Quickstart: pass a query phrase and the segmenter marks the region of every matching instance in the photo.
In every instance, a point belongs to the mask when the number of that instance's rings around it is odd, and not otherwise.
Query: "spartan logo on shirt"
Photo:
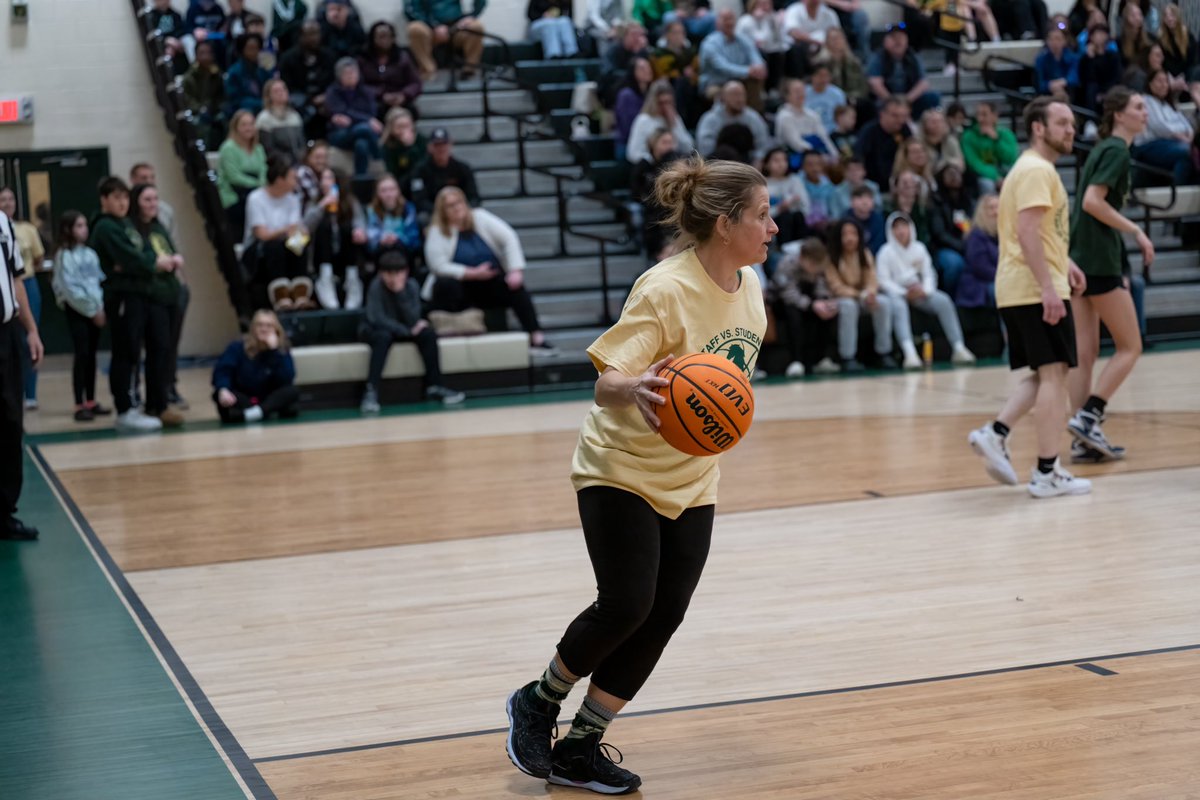
[[[752,376],[762,343],[761,337],[753,331],[738,327],[721,331],[712,337],[701,350],[705,353],[714,353],[726,357],[744,373],[748,379]]]

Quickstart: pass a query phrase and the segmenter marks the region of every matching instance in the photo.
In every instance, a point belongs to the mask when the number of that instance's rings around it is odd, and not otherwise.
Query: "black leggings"
[[[441,278],[436,281],[433,292],[432,306],[436,309],[456,312],[468,308],[492,309],[497,308],[512,308],[524,331],[529,334],[542,328],[529,292],[523,285],[515,290],[510,289],[502,274],[485,281],[469,281]]]
[[[647,501],[633,493],[610,487],[590,487],[579,490],[577,497],[584,535],[597,582],[598,596],[568,627],[557,648],[566,670],[579,677],[591,675],[593,685],[624,700],[631,700],[649,677],[670,638],[681,623],[700,578],[709,550],[715,509],[712,505],[690,508],[674,520],[657,514]]]
[[[254,398],[235,389],[231,390],[237,400],[236,405],[226,408],[217,401],[219,391],[214,391],[212,396],[222,423],[245,423],[245,410],[256,404],[262,409],[264,419],[276,413],[283,419],[297,416],[300,396],[299,389],[292,384],[273,389],[265,398]]]
[[[401,337],[386,329],[364,326],[359,335],[371,348],[367,385],[378,390],[381,382],[389,351],[395,342],[415,342],[423,361],[427,386],[440,385],[442,378],[440,368],[440,356],[437,336],[432,327],[426,327],[417,336]]]
[[[72,375],[75,404],[80,405],[95,400],[95,392],[98,345],[102,329],[95,324],[92,319],[84,316],[68,306],[64,309],[68,328],[72,340],[74,352],[73,371]]]

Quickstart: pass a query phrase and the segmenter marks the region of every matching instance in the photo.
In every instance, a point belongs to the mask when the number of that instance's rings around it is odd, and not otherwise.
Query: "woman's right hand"
[[[276,331],[272,330],[263,341],[263,344],[270,350],[276,350],[279,346],[279,337]]]
[[[230,390],[223,388],[218,390],[217,400],[220,406],[224,408],[229,408],[235,405],[237,401],[235,396]]]
[[[106,323],[106,315],[103,309],[100,309],[92,318],[92,322],[99,328],[103,328]]]
[[[667,379],[659,377],[658,373],[674,359],[673,354],[668,356],[653,364],[640,376],[632,381],[630,385],[630,391],[633,401],[649,426],[656,431],[660,430],[661,422],[657,414],[657,407],[666,404],[666,399],[655,390],[669,384]]]
[[[471,280],[480,281],[492,279],[500,273],[489,261],[474,267],[468,267],[464,274],[464,280]]]

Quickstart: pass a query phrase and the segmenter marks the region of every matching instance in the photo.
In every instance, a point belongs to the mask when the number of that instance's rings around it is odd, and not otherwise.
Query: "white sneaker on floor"
[[[1000,484],[1017,485],[1018,481],[1017,475],[1011,463],[1011,459],[1008,451],[1006,438],[998,435],[989,423],[969,434],[968,441],[973,450],[984,459],[986,473]]]
[[[118,431],[132,433],[146,433],[160,431],[164,425],[159,418],[147,415],[135,407],[125,412],[117,416],[115,420],[115,426]]]
[[[805,370],[804,366],[801,362],[795,361],[797,362],[792,362],[786,367],[785,376],[789,378],[799,378],[805,376]]]
[[[945,64],[943,71],[943,75],[948,76],[954,76],[957,71],[956,65],[952,62]]]
[[[39,406],[37,399],[33,398],[26,398],[24,401],[24,410],[31,411],[38,410]]]
[[[902,368],[906,370],[919,370],[924,367],[924,363],[918,355],[915,353],[906,353],[903,359]]]
[[[841,372],[841,366],[828,357],[825,357],[813,367],[813,374],[835,374]]]
[[[1091,481],[1083,478],[1077,478],[1060,466],[1056,458],[1053,470],[1048,473],[1044,473],[1034,467],[1032,471],[1028,491],[1034,498],[1045,498],[1066,495],[1080,495],[1090,493],[1092,486]]]
[[[373,388],[368,387],[365,391],[360,406],[360,413],[364,415],[375,415],[380,413],[381,407],[377,393]]]
[[[751,377],[751,381],[755,382],[763,380],[770,376],[768,374],[765,370],[757,367]]]
[[[975,364],[977,360],[975,355],[962,343],[954,347],[951,358],[952,363],[960,365],[971,365]]]

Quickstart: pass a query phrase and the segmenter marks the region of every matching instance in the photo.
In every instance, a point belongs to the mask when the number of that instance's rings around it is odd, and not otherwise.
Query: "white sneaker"
[[[321,264],[318,278],[315,284],[315,294],[322,308],[329,309],[338,309],[340,305],[332,272],[332,264]]]
[[[943,75],[948,76],[954,76],[957,71],[956,65],[952,62],[945,64],[943,71]]]
[[[38,410],[39,406],[38,400],[34,398],[26,398],[24,401],[24,409],[30,411]]]
[[[813,367],[814,374],[835,374],[841,372],[841,366],[828,357],[825,357]]]
[[[1034,498],[1045,498],[1066,495],[1080,495],[1090,493],[1092,485],[1090,480],[1075,477],[1060,466],[1056,458],[1053,470],[1049,473],[1040,472],[1035,466],[1032,471],[1028,491]]]
[[[805,374],[805,369],[803,363],[796,361],[798,362],[791,362],[787,367],[785,371],[785,376],[789,378],[802,378]]]
[[[951,359],[952,363],[962,365],[968,365],[975,364],[977,360],[975,355],[963,344],[959,344],[953,348]]]
[[[117,416],[115,420],[115,426],[118,431],[130,433],[146,433],[160,431],[164,425],[159,418],[147,415],[135,407],[126,412]]]
[[[768,373],[764,370],[760,368],[756,368],[751,378],[751,382],[757,382],[765,379],[769,377]]]
[[[988,475],[998,482],[1007,485],[1017,485],[1018,481],[1017,475],[1012,465],[1007,446],[1007,440],[994,431],[990,423],[969,433],[968,441],[973,450],[985,460],[985,469]]]
[[[381,407],[377,393],[373,388],[368,387],[365,391],[363,398],[360,405],[360,413],[364,415],[375,415],[380,413]]]
[[[345,292],[345,303],[344,308],[348,310],[355,310],[362,307],[363,299],[363,286],[356,267],[348,267],[344,284]]]
[[[906,370],[915,370],[924,368],[924,363],[918,354],[912,342],[903,342],[901,345],[903,356],[902,368]]]

